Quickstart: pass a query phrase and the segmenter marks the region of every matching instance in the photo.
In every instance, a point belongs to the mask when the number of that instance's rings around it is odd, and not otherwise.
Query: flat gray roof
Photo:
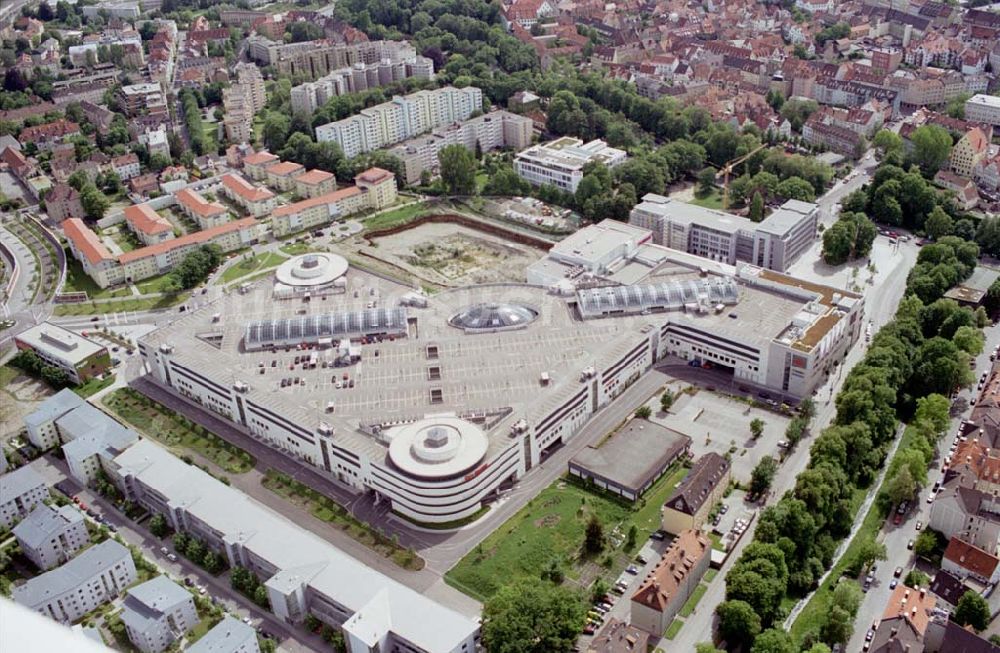
[[[25,423],[30,426],[34,426],[46,423],[84,404],[85,400],[77,394],[73,390],[66,388],[43,400],[36,410],[24,418]]]
[[[105,349],[104,346],[60,326],[45,322],[16,335],[16,339],[29,345],[34,348],[48,352],[53,355],[76,364]]]
[[[590,472],[627,489],[637,492],[644,486],[670,461],[678,457],[691,443],[691,438],[674,430],[643,419],[634,418],[598,447],[587,447],[574,457],[569,464]]]
[[[703,207],[676,199],[650,193],[643,196],[642,200],[634,209],[668,217],[671,222],[688,225],[693,224],[718,231],[733,234],[742,231],[752,231],[756,224],[746,218],[720,211]]]
[[[789,200],[773,212],[769,216],[756,226],[757,230],[779,236],[783,236],[797,226],[811,213],[818,208],[817,204],[795,200]]]
[[[116,541],[110,539],[89,548],[63,565],[30,580],[12,590],[12,598],[19,603],[34,608],[53,598],[74,589],[81,583],[108,569],[123,559],[131,555],[128,549]]]
[[[252,627],[227,614],[220,622],[197,641],[186,649],[186,653],[231,653],[250,640],[256,638],[256,632]]]
[[[16,525],[12,532],[20,540],[26,543],[33,549],[38,547],[49,540],[68,526],[84,521],[83,515],[75,506],[67,505],[55,508],[43,503],[37,506],[20,522]]]
[[[36,471],[31,466],[24,466],[13,471],[8,472],[0,476],[0,501],[5,503],[23,495],[28,492],[40,486],[47,486],[45,479]]]

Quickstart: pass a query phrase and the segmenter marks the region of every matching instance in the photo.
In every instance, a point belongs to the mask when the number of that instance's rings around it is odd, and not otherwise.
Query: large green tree
[[[938,125],[925,125],[916,129],[911,136],[913,147],[912,158],[926,177],[933,177],[949,158],[952,146],[952,138],[948,131]]]
[[[585,609],[579,598],[571,590],[534,579],[521,579],[503,587],[484,603],[482,622],[482,639],[486,649],[493,653],[567,653],[572,650],[584,622]]]
[[[962,595],[951,618],[961,626],[970,625],[978,632],[984,630],[988,625],[991,619],[991,614],[988,602],[976,592],[970,591]]]
[[[741,600],[731,600],[720,603],[716,609],[719,620],[718,626],[720,635],[728,642],[732,643],[741,642],[752,642],[761,631],[761,620],[751,605]]]
[[[454,144],[442,148],[438,154],[441,178],[449,193],[455,195],[470,195],[475,193],[476,181],[477,162],[473,153],[461,144]]]
[[[777,464],[772,456],[764,456],[753,469],[751,474],[750,491],[751,495],[759,495],[769,489],[777,469]]]

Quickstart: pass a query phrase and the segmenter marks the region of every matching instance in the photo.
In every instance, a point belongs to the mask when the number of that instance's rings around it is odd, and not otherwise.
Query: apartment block
[[[351,43],[336,43],[325,40],[284,44],[255,34],[248,39],[248,55],[262,65],[273,65],[280,75],[298,75],[311,79],[317,79],[343,68],[360,64],[374,64],[383,60],[396,61],[413,61],[416,65],[414,77],[430,78],[433,73],[433,68],[428,69],[422,58],[418,59],[416,51],[411,44],[405,41],[359,41]]]
[[[977,123],[981,123],[996,126],[1000,126],[1000,97],[984,94],[978,94],[966,100],[965,107],[965,119],[970,122]]]
[[[174,238],[174,229],[172,224],[165,218],[159,215],[155,209],[149,204],[140,204],[126,207],[123,212],[126,224],[129,228],[139,239],[145,245],[149,246],[158,244]]]
[[[259,69],[255,64],[242,62],[235,65],[234,71],[236,78],[236,83],[244,87],[244,92],[249,101],[248,104],[252,113],[260,111],[266,105],[266,90],[263,78]]]
[[[395,177],[391,172],[377,168],[372,168],[361,173],[355,177],[355,185],[294,203],[275,208],[271,215],[271,225],[274,235],[278,237],[326,224],[333,220],[365,210],[377,210],[395,203],[397,196]]]
[[[15,602],[61,623],[67,624],[75,621],[102,605],[116,598],[136,580],[136,570],[130,550],[115,540],[110,539],[89,548],[63,565],[32,579],[12,590],[12,598]]]
[[[16,523],[28,516],[36,507],[49,497],[48,485],[40,474],[28,465],[0,475],[0,526],[9,529]]]
[[[237,173],[228,173],[222,176],[221,192],[251,215],[258,218],[264,217],[272,211],[275,205],[275,195],[266,188],[250,184],[247,180]]]
[[[611,169],[628,159],[625,151],[610,147],[602,140],[594,140],[585,144],[578,138],[564,137],[548,143],[536,145],[521,152],[514,158],[514,168],[518,175],[535,186],[551,185],[574,194],[583,176],[583,169],[588,163],[598,162]]]
[[[630,212],[630,224],[652,231],[654,243],[732,265],[744,262],[783,273],[815,240],[819,214],[818,204],[789,200],[760,223],[754,223],[749,219],[650,193]]]
[[[293,191],[295,185],[294,179],[305,171],[305,168],[299,163],[288,161],[281,161],[270,165],[266,167],[265,172],[266,183],[271,187],[283,192]]]
[[[253,135],[252,127],[254,112],[252,108],[251,90],[241,84],[234,84],[223,90],[223,104],[225,112],[223,119],[223,124],[227,140],[236,143],[249,143]]]
[[[220,622],[197,641],[186,649],[187,653],[260,653],[256,631],[250,626],[227,614]]]
[[[57,223],[71,217],[82,218],[84,215],[79,192],[67,184],[55,184],[49,192],[44,197],[46,213]]]
[[[384,59],[369,63],[357,62],[351,66],[338,69],[314,81],[301,84],[291,89],[291,105],[293,113],[311,114],[332,98],[349,93],[356,93],[413,77],[430,80],[434,78],[433,62],[429,58],[414,55],[413,59],[405,60]]]
[[[256,181],[264,181],[267,177],[266,171],[267,167],[279,161],[279,157],[267,151],[261,151],[249,155],[244,158],[242,162],[247,176]]]
[[[159,653],[169,647],[199,622],[192,594],[162,574],[129,590],[123,603],[121,617],[130,641],[143,653]]]
[[[653,570],[646,578],[632,597],[630,606],[631,624],[657,636],[665,631],[678,612],[697,587],[709,565],[711,557],[711,544],[707,537],[697,530],[689,529],[679,533]]]
[[[473,113],[482,110],[482,91],[476,87],[456,88],[448,86],[439,89],[419,91],[363,110],[354,116],[316,127],[316,139],[320,142],[337,142],[348,157],[390,146],[423,133],[452,123],[469,119]]]
[[[85,520],[79,509],[72,505],[67,505],[56,508],[45,504],[39,504],[27,517],[15,526],[13,533],[23,553],[39,569],[45,571],[66,562],[79,550],[89,543],[90,539]]]
[[[425,169],[435,174],[439,167],[438,152],[449,145],[459,144],[474,152],[478,146],[480,152],[488,152],[496,149],[507,148],[518,151],[530,146],[533,135],[533,121],[528,117],[501,110],[433,130],[429,135],[409,139],[387,150],[403,163],[405,184],[414,184],[418,182]]]
[[[337,186],[335,176],[331,173],[323,170],[313,169],[295,176],[293,179],[294,193],[300,197],[311,198],[326,194],[335,191]]]
[[[728,486],[730,478],[730,463],[723,457],[713,452],[709,452],[698,459],[692,467],[689,474],[666,502],[662,511],[662,529],[668,533],[679,535],[689,529],[699,530],[707,519],[708,514],[714,504],[720,499]]]
[[[226,224],[230,218],[228,209],[220,203],[207,201],[201,194],[192,189],[185,188],[176,192],[174,196],[182,212],[188,217],[196,222],[201,230],[212,229]]]
[[[137,116],[145,113],[154,114],[167,114],[167,100],[159,83],[139,83],[120,87],[117,93],[117,99],[128,116]]]

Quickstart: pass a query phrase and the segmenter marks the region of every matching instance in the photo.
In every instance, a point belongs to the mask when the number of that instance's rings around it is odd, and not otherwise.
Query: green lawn
[[[103,398],[103,403],[107,408],[138,430],[180,454],[190,451],[195,452],[216,464],[227,473],[242,474],[255,467],[256,460],[251,454],[231,444],[158,403],[129,388],[121,388]]]
[[[695,589],[691,595],[682,607],[678,614],[682,617],[687,618],[693,613],[697,605],[707,590],[707,585],[701,582]]]
[[[675,618],[668,627],[664,634],[664,637],[669,640],[673,640],[681,629],[684,623],[682,619]]]
[[[130,311],[145,311],[172,307],[184,302],[190,297],[190,292],[184,292],[174,295],[165,295],[157,297],[140,298],[117,301],[91,302],[76,304],[60,304],[55,307],[54,314],[59,316],[74,315],[87,315],[111,313]]]
[[[661,525],[661,509],[666,501],[689,472],[689,468],[679,465],[675,465],[668,469],[666,473],[645,493],[637,505],[638,509],[632,519],[640,531],[639,541],[647,537],[653,532],[659,529]]]
[[[221,276],[221,282],[227,283],[248,275],[253,274],[266,269],[276,267],[289,258],[273,252],[268,252],[250,257],[243,257],[226,269]]]
[[[67,271],[66,280],[62,292],[87,292],[90,299],[103,299],[126,296],[130,294],[129,288],[109,289],[102,289],[85,273],[80,263],[67,251]]]
[[[96,377],[74,388],[74,392],[80,396],[86,398],[113,384],[115,379],[114,374],[109,373],[102,379]]]
[[[697,193],[695,195],[690,201],[690,203],[703,207],[712,209],[721,210],[723,209],[723,195],[721,189],[715,189],[711,194],[703,196]]]
[[[365,227],[365,231],[374,231],[383,229],[406,223],[429,212],[427,203],[416,203],[379,214],[370,218],[362,220]]]
[[[139,289],[142,294],[147,294],[164,293],[170,279],[169,273],[150,278],[135,284]]]
[[[290,242],[280,246],[279,250],[290,256],[295,256],[321,250],[322,248],[313,245],[307,242],[302,243],[298,242]]]

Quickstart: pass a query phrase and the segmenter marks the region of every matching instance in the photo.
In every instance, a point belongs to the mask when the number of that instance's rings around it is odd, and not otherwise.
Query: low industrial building
[[[230,615],[226,615],[220,622],[206,633],[197,641],[186,648],[186,653],[259,653],[260,649],[255,629]]]
[[[729,461],[715,452],[709,452],[702,456],[695,462],[687,476],[665,503],[662,512],[662,529],[668,533],[677,534],[689,529],[700,529],[707,520],[708,515],[712,508],[722,497],[729,484],[731,471]]]
[[[656,566],[647,576],[631,598],[630,611],[630,621],[633,626],[640,628],[657,637],[664,633],[678,612],[697,587],[709,566],[711,558],[711,541],[697,529],[686,529],[679,532]]]
[[[66,562],[80,549],[90,543],[89,533],[82,513],[75,506],[67,505],[56,508],[42,503],[29,513],[27,517],[15,526],[13,533],[24,555],[41,570],[45,571]]]
[[[767,269],[785,272],[797,258],[811,247],[816,237],[819,214],[818,204],[789,199],[759,224],[746,218],[649,193],[631,211],[629,222],[633,225],[652,231],[654,243],[732,265],[743,262]]]
[[[552,246],[546,256],[528,267],[526,274],[528,283],[545,286],[562,286],[569,292],[580,282],[585,283],[596,278],[623,284],[634,283],[648,275],[655,266],[663,260],[664,253],[661,248],[652,248],[653,236],[649,230],[610,219],[605,219],[599,223],[585,226]]]
[[[112,538],[89,548],[65,564],[32,579],[12,590],[13,601],[65,625],[74,622],[103,604],[116,598],[136,580],[137,573],[130,550]]]
[[[563,191],[575,193],[580,182],[583,178],[585,165],[594,162],[599,163],[610,169],[624,162],[627,158],[627,153],[623,150],[608,146],[603,140],[594,140],[587,143],[573,137],[563,137],[554,141],[533,146],[517,154],[514,160],[514,168],[519,176],[535,186],[551,185]]]
[[[192,594],[185,588],[172,581],[164,575],[160,575],[127,591],[121,615],[129,639],[135,647],[144,653],[160,653],[182,638],[184,634],[198,624],[199,620]]]
[[[15,346],[21,350],[32,350],[45,364],[61,369],[73,383],[78,384],[102,375],[111,368],[111,358],[108,349],[94,341],[62,327],[48,322],[44,322],[15,335]]]
[[[644,419],[631,420],[608,439],[596,447],[592,446],[586,448],[569,461],[568,474],[590,481],[596,486],[635,502],[678,459],[688,454],[691,439],[687,436]]]
[[[348,556],[328,542],[271,511],[236,489],[229,487],[195,466],[188,465],[157,445],[143,439],[115,459],[110,475],[127,497],[150,511],[166,515],[173,529],[198,537],[210,548],[226,556],[230,565],[248,568],[263,580],[274,616],[289,623],[301,623],[309,613],[331,626],[343,628],[349,651],[394,650],[464,653],[476,650],[479,628],[475,620],[457,614]]]
[[[0,478],[0,526],[7,529],[28,516],[37,506],[49,498],[49,490],[44,478],[30,466],[25,466],[3,474]]]

